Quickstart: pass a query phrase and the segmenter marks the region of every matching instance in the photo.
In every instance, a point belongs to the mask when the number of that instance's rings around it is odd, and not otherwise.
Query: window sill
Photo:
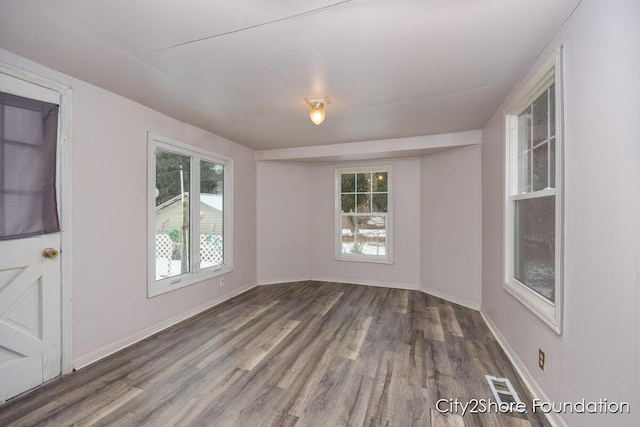
[[[394,263],[392,259],[385,258],[381,257],[359,256],[336,256],[335,259],[337,261],[360,262],[368,263],[385,264],[392,264]]]
[[[202,270],[197,273],[188,273],[170,278],[165,279],[158,281],[149,282],[148,293],[148,298],[151,298],[189,286],[233,272],[233,268],[224,264],[221,268],[216,269],[210,268]]]
[[[504,283],[504,289],[551,328],[559,335],[562,335],[562,331],[557,304],[551,302],[514,278]]]

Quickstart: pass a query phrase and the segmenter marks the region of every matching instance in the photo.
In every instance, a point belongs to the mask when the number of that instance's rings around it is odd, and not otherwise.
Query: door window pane
[[[56,232],[60,230],[57,208],[56,187],[56,161],[58,118],[58,105],[48,103],[0,92],[0,240],[17,239],[37,235]]]
[[[554,293],[555,285],[555,195],[537,198],[520,200],[515,201],[515,233],[514,252],[515,278],[519,281],[549,300],[553,302],[555,297]]]
[[[189,200],[190,190],[191,158],[187,156],[158,149],[156,153],[156,268],[156,280],[187,273],[191,270],[190,265],[190,205]]]
[[[34,194],[42,192],[42,183],[46,180],[47,162],[48,160],[40,147],[23,144],[6,144],[4,147],[3,160],[4,190],[10,193],[24,193]],[[19,179],[28,173],[30,179]]]
[[[4,109],[4,116],[5,138],[11,141],[40,146],[43,144],[44,136],[44,130],[42,116],[40,112],[22,108],[18,108],[7,105]]]
[[[3,208],[1,214],[6,225],[10,225],[14,233],[18,235],[27,236],[42,234],[40,231],[44,227],[42,215],[42,197],[36,194],[6,193],[3,198]]]

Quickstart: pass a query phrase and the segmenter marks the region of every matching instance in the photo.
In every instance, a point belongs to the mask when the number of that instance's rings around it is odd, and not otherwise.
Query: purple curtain
[[[58,105],[30,99],[0,92],[0,240],[15,239],[60,231],[56,197],[56,160],[58,113]]]

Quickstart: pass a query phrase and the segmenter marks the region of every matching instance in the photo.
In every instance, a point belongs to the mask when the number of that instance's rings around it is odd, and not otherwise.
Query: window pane
[[[349,254],[375,255],[386,256],[386,218],[383,216],[362,216],[358,217],[345,215],[342,218],[341,249],[342,253]]]
[[[345,215],[341,215],[341,253],[358,253],[355,245],[356,218],[355,216]]]
[[[532,120],[533,128],[533,142],[534,146],[548,138],[548,93],[546,90],[533,104],[532,108],[533,114]]]
[[[346,212],[346,213],[355,211],[355,194],[348,194],[346,195],[342,195],[341,198],[341,208],[342,212]]]
[[[190,157],[157,149],[156,157],[156,280],[186,273],[190,271],[190,241],[190,210],[189,206],[190,182]]]
[[[531,149],[531,108],[527,108],[527,110],[518,116],[518,155],[523,155],[526,151]]]
[[[524,154],[518,157],[518,193],[526,193],[531,191],[531,160],[532,152],[527,150]]]
[[[358,174],[357,175],[356,184],[357,192],[370,192],[371,190],[371,173],[360,173]]]
[[[221,265],[224,261],[223,242],[224,212],[224,166],[206,161],[200,161],[200,240],[199,244],[200,252],[200,269]]]
[[[555,196],[537,198],[515,201],[515,240],[514,244],[515,252],[515,277],[521,282],[544,297],[553,302],[555,298],[554,292],[555,276]]]
[[[356,198],[357,203],[356,212],[359,213],[370,213],[371,211],[371,195],[369,194],[357,194],[357,200]]]
[[[386,213],[387,211],[387,194],[373,194],[372,199],[373,207],[372,211],[375,212]]]
[[[549,110],[550,132],[550,136],[555,136],[556,132],[555,125],[555,114],[556,110],[555,99],[555,85],[553,85],[548,89],[549,95]]]
[[[355,192],[355,174],[342,174],[341,177],[341,192],[344,193],[351,192]]]
[[[550,184],[548,185],[552,188],[555,188],[556,183],[555,176],[555,169],[556,155],[555,151],[556,149],[555,136],[550,140],[549,163],[549,180]]]
[[[548,186],[548,147],[547,142],[533,149],[533,190],[536,191],[544,189]]]
[[[387,192],[388,184],[388,172],[375,172],[373,175],[373,192]]]
[[[528,108],[527,110],[518,116],[518,143],[517,147],[518,159],[517,171],[518,169],[517,187],[519,193],[531,192],[531,163],[532,159],[531,144],[531,108]]]

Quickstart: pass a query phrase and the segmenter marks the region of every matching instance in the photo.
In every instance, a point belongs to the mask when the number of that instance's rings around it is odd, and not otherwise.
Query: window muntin
[[[521,91],[505,112],[506,140],[505,256],[505,289],[557,332],[561,334],[562,304],[562,217],[562,154],[561,125],[562,121],[560,52],[549,60]]]
[[[336,259],[342,260],[392,263],[391,228],[391,193],[392,169],[391,165],[377,168],[364,168],[336,169],[336,221],[337,227],[336,244]]]
[[[150,134],[149,139],[149,201],[150,205],[149,224],[149,296],[153,296],[224,274],[232,270],[231,255],[230,199],[231,195],[231,160],[176,141]]]

